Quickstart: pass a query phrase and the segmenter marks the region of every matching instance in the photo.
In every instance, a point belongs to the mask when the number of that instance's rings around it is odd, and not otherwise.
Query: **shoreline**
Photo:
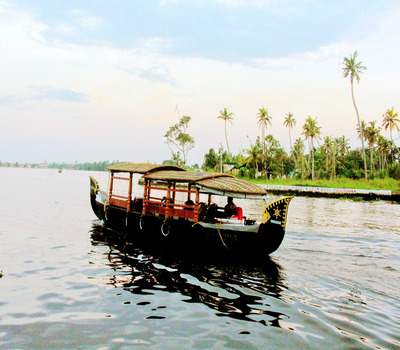
[[[357,189],[341,188],[318,187],[306,186],[273,185],[264,184],[259,184],[259,186],[265,188],[268,192],[281,195],[283,194],[303,196],[335,198],[345,198],[356,199],[361,198],[364,200],[375,200],[379,199],[400,202],[400,191],[382,190]]]

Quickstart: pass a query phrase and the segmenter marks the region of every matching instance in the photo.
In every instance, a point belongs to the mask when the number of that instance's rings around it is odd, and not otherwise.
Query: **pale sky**
[[[338,137],[344,135],[350,139],[352,147],[360,147],[356,135],[356,116],[352,103],[349,79],[342,78],[342,61],[356,50],[367,70],[362,74],[360,84],[355,86],[355,95],[361,118],[368,122],[376,119],[380,126],[384,112],[393,107],[400,113],[400,2],[396,0],[340,0],[334,1],[300,0],[75,0],[0,0],[0,162],[78,162],[108,160],[123,160],[135,162],[161,162],[172,157],[163,136],[170,126],[178,122],[180,116],[187,115],[192,118],[188,132],[195,138],[196,146],[188,155],[188,164],[202,163],[204,155],[211,148],[225,147],[224,122],[217,118],[223,107],[234,114],[233,124],[228,124],[228,139],[231,152],[235,154],[249,146],[248,136],[253,142],[260,131],[257,122],[258,109],[265,106],[272,117],[272,126],[267,129],[289,151],[288,129],[283,126],[284,114],[291,112],[298,123],[292,131],[292,139],[298,138],[307,116],[317,117],[323,136]]]

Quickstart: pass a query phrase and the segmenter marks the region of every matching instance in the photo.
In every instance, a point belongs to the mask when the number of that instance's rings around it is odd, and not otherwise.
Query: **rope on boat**
[[[220,223],[216,223],[215,225],[219,234],[220,239],[224,247],[228,250],[233,250],[229,248],[224,241],[222,235],[220,231],[220,227],[221,225]],[[199,224],[199,222],[197,222],[192,225],[192,229],[195,225]]]
[[[232,250],[230,249],[229,249],[227,245],[225,243],[222,236],[220,231],[219,226],[221,226],[221,224],[220,223],[216,223],[217,230],[219,234],[220,239],[224,246],[227,250]]]

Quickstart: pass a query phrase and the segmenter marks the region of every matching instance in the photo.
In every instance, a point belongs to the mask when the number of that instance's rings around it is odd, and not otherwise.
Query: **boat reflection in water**
[[[249,260],[245,263],[239,263],[232,259],[226,262],[226,257],[191,252],[190,255],[183,255],[178,252],[164,251],[160,247],[156,248],[148,246],[139,248],[120,234],[106,228],[101,225],[94,224],[91,232],[92,246],[109,246],[109,251],[97,252],[103,255],[107,262],[101,261],[102,265],[109,266],[113,271],[112,275],[104,279],[100,279],[101,283],[109,284],[138,295],[149,297],[156,292],[179,293],[190,298],[181,300],[188,303],[201,303],[216,311],[218,316],[225,316],[237,319],[261,323],[266,326],[280,327],[280,320],[289,318],[285,315],[271,309],[278,308],[276,304],[284,300],[282,293],[287,288],[283,282],[281,267],[269,257],[264,258],[263,262]]]

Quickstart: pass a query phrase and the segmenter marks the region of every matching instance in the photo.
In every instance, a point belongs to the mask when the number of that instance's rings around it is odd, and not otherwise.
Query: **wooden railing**
[[[145,215],[147,213],[156,214],[164,216],[166,219],[170,217],[190,219],[196,222],[198,221],[199,213],[199,190],[183,189],[178,189],[170,184],[166,187],[151,186],[151,181],[145,181],[145,184],[143,198],[143,205],[142,214]],[[128,211],[131,211],[132,195],[132,173],[129,178],[125,177],[116,176],[112,172],[111,177],[109,193],[109,204],[124,208]],[[116,179],[129,181],[129,190],[127,196],[113,193],[113,186]],[[185,204],[177,202],[175,204],[176,193],[182,193],[187,194],[188,200],[193,195],[196,197],[192,204]],[[152,190],[163,191],[167,195],[162,198],[150,195]]]
[[[109,204],[124,208],[128,210],[129,210],[131,199],[131,178],[116,176],[112,173],[111,175],[111,179],[109,193]],[[114,180],[125,180],[130,181],[129,188],[129,192],[128,196],[121,195],[119,194],[113,193],[113,190]]]
[[[166,220],[169,217],[182,218],[194,220],[196,222],[198,221],[199,211],[199,194],[198,190],[182,189],[175,189],[177,188],[150,186],[145,183],[143,209],[143,214],[150,213],[165,216]],[[190,204],[175,203],[175,193],[187,193],[188,199],[192,193],[196,196],[196,201]],[[151,190],[158,190],[166,192],[167,196],[162,198],[150,196]]]

